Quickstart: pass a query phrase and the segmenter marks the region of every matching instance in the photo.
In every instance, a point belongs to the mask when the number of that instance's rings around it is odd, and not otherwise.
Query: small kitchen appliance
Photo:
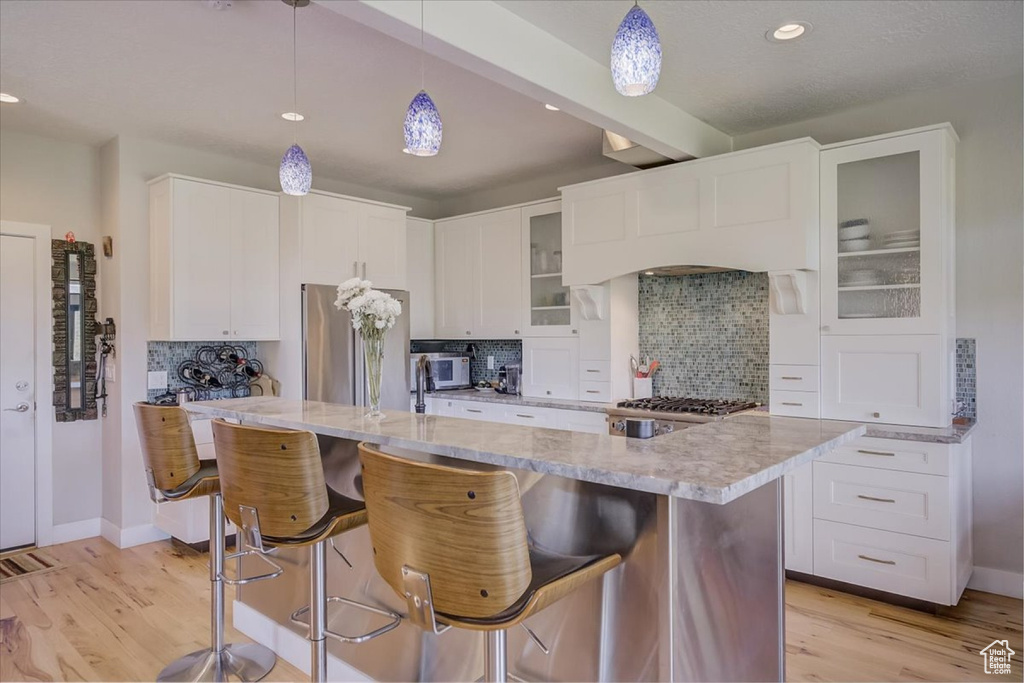
[[[501,366],[499,370],[499,383],[496,392],[511,395],[520,395],[522,367],[520,363],[512,363]]]
[[[421,356],[426,356],[429,367],[428,375],[430,380],[427,390],[434,391],[461,389],[467,389],[472,387],[470,376],[470,357],[464,353],[435,352],[426,354],[418,353],[409,354],[410,377],[415,377],[417,363]]]

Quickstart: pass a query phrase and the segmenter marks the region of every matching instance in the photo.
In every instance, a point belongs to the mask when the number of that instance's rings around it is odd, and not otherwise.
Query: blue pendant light
[[[279,177],[282,190],[285,194],[296,196],[306,195],[311,190],[312,171],[310,162],[306,154],[296,142],[285,153],[281,161],[279,171]],[[298,112],[297,105],[296,32],[296,7],[308,5],[308,0],[282,0],[287,4],[292,5],[293,11],[293,113]],[[293,119],[293,125],[297,125],[302,116],[297,116]]]
[[[647,13],[635,4],[625,16],[619,26],[611,47],[611,72],[615,88],[622,95],[632,97],[646,95],[654,90],[659,80],[662,60],[660,41],[656,28]]]
[[[424,30],[423,15],[423,0],[421,0],[421,90],[411,101],[407,111],[404,123],[404,152],[417,156],[433,156],[438,154],[442,140],[443,127],[440,115],[434,102],[422,87],[424,80],[423,41]]]

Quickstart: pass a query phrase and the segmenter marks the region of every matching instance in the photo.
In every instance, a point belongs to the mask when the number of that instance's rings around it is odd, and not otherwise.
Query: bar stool
[[[326,636],[348,643],[363,643],[399,627],[401,616],[396,613],[337,596],[326,596],[326,542],[335,536],[367,522],[366,508],[364,502],[346,497],[326,485],[317,438],[312,432],[274,429],[232,424],[219,419],[213,421],[213,432],[227,517],[239,527],[244,546],[240,554],[264,555],[276,548],[310,546],[310,603],[291,614],[292,622],[308,627],[311,647],[311,680],[326,681],[327,665]],[[366,634],[346,635],[327,629],[328,603],[343,603],[388,618],[388,623]]]
[[[255,643],[224,643],[224,587],[222,576],[225,553],[225,523],[216,460],[200,460],[186,410],[176,406],[160,406],[139,402],[134,405],[137,428],[141,444],[151,499],[156,503],[185,500],[209,495],[210,510],[211,647],[184,656],[165,667],[157,676],[157,681],[224,681],[235,678],[245,681],[256,681],[264,677],[276,664],[276,656],[270,649]]]
[[[507,628],[524,625],[524,620],[621,563],[620,554],[577,557],[551,554],[529,545],[517,478],[509,471],[476,471],[404,459],[381,451],[378,445],[363,443],[359,445],[370,535],[376,568],[385,581],[407,602],[410,622],[438,634],[450,627],[484,631],[484,681],[507,681]],[[527,628],[532,638],[544,649],[533,633]]]

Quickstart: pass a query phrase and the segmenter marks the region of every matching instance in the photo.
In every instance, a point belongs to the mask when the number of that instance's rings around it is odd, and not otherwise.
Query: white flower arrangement
[[[339,310],[347,310],[351,313],[353,327],[364,337],[382,335],[393,328],[402,311],[400,302],[384,292],[372,289],[372,282],[353,277],[339,285],[335,305]]]

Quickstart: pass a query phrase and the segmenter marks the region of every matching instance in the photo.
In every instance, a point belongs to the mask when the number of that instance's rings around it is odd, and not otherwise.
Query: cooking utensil
[[[632,372],[634,377],[640,377],[639,372],[639,364],[636,358],[631,354],[630,357],[630,364]]]
[[[660,362],[656,360],[651,363],[648,373],[647,377],[652,377],[655,372],[660,366]]]

